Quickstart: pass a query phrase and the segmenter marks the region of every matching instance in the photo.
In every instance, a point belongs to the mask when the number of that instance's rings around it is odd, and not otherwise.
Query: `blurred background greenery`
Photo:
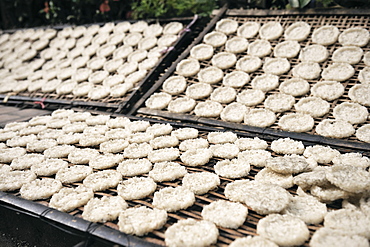
[[[210,15],[213,9],[220,7],[227,3],[229,4],[229,8],[249,9],[253,8],[268,9],[312,8],[319,7],[331,7],[341,5],[345,7],[363,7],[369,6],[369,0],[0,0],[0,29],[26,28],[29,27],[71,24],[79,25],[83,24],[119,20],[141,19],[154,18],[173,18],[187,16],[191,16],[195,14],[203,16]]]

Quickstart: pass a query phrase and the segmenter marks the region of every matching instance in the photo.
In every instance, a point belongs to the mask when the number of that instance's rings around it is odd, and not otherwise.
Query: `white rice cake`
[[[292,73],[294,77],[297,77],[308,80],[312,80],[317,78],[319,77],[321,72],[321,68],[319,64],[314,62],[302,62],[297,65],[292,69]]]
[[[182,93],[185,91],[187,84],[185,77],[181,76],[172,76],[165,80],[165,81],[162,86],[163,91],[169,94],[173,95],[177,95]]]
[[[214,84],[222,80],[224,75],[223,71],[220,69],[214,66],[208,66],[210,67],[202,68],[198,73],[198,78],[199,82],[207,83],[210,84]]]
[[[188,58],[190,59],[185,59],[178,63],[176,67],[176,71],[180,76],[189,77],[196,75],[199,71],[200,70],[200,66],[199,61],[193,58]]]
[[[243,104],[237,102],[233,102],[225,107],[221,113],[220,116],[223,121],[234,122],[238,123],[242,122],[244,118],[244,114],[243,113],[247,111],[247,107]]]
[[[74,146],[68,145],[58,145],[49,148],[44,151],[43,155],[48,158],[61,158],[68,157],[68,154],[74,150],[75,148]]]
[[[289,71],[290,69],[290,62],[286,59],[288,58],[282,58],[278,57],[276,58],[272,58],[266,57],[263,66],[263,70],[266,74],[270,74],[279,75],[283,74]]]
[[[147,143],[136,144],[138,143],[131,143],[133,144],[129,144],[129,146],[125,148],[123,154],[125,158],[134,159],[147,157],[150,152],[152,151],[152,147]]]
[[[83,165],[75,165],[67,168],[63,168],[59,170],[56,174],[55,178],[60,181],[64,184],[68,184],[81,181],[87,177],[88,175],[92,174],[93,170],[91,167]]]
[[[276,120],[276,116],[274,112],[267,109],[255,108],[256,109],[251,109],[245,113],[244,120],[244,124],[259,127],[267,127],[273,124]]]
[[[333,115],[335,119],[347,121],[352,124],[357,124],[364,123],[367,119],[369,114],[367,108],[357,103],[349,102],[344,102],[335,106],[333,110]]]
[[[182,186],[178,186],[180,187],[167,187],[163,188],[156,192],[154,194],[152,205],[156,208],[165,210],[168,212],[174,212],[183,209],[185,209],[191,206],[195,203],[195,196],[193,192],[186,188]]]
[[[370,124],[366,124],[357,129],[355,134],[356,136],[360,141],[367,142],[369,143],[370,141]]]
[[[359,235],[364,237],[369,238],[370,232],[370,226],[368,217],[364,213],[357,209],[340,209],[329,212],[325,217],[324,220],[324,226],[332,229],[339,230],[351,235]]]
[[[209,132],[207,135],[207,140],[210,142],[208,143],[217,144],[233,143],[237,140],[237,136],[235,133],[228,131],[224,131],[226,132]]]
[[[368,30],[364,28],[358,27],[351,27],[353,28],[348,28],[341,33],[338,38],[338,42],[344,46],[355,46],[362,47],[367,45],[370,39],[370,35]]]
[[[357,84],[350,88],[348,95],[351,100],[365,106],[370,106],[370,85],[364,84]]]
[[[332,55],[332,60],[333,62],[344,63],[348,63],[353,65],[359,63],[361,60],[363,55],[363,51],[361,48],[354,46],[347,46],[345,47],[341,47],[335,50]]]
[[[93,190],[84,186],[79,186],[75,188],[62,188],[58,193],[54,194],[50,200],[49,205],[51,207],[64,212],[68,212],[71,211],[76,208],[85,205],[94,195]]]
[[[227,87],[239,88],[242,87],[249,82],[250,78],[248,74],[242,71],[233,71],[233,72],[226,74],[224,78],[223,79],[222,84]]]
[[[311,92],[313,96],[318,97],[319,97],[325,100],[330,101],[334,100],[342,96],[344,92],[344,87],[340,82],[332,81],[319,81],[311,87]]]
[[[245,51],[246,51],[249,45],[249,44],[248,40],[242,37],[236,36],[233,37],[229,39],[228,40],[225,45],[225,50],[228,52],[235,53],[235,54],[244,52]]]
[[[123,155],[119,154],[113,154],[109,153],[107,154],[99,155],[95,157],[89,161],[89,166],[95,169],[99,169],[100,170],[110,168],[116,166],[124,159]]]
[[[119,230],[127,234],[141,236],[145,235],[154,230],[159,229],[163,227],[167,220],[167,211],[154,208],[155,209],[148,208],[144,206],[139,206],[141,207],[130,208],[120,213],[119,218],[118,224]]]
[[[28,143],[27,144],[26,149],[30,151],[31,152],[39,152],[39,153],[43,152],[47,149],[54,146],[57,146],[57,141],[54,139],[42,139],[40,140],[35,141]]]
[[[147,159],[126,159],[119,163],[117,170],[119,172],[124,176],[136,176],[144,174],[149,172],[152,168],[152,163]]]
[[[324,25],[314,30],[312,34],[312,42],[315,43],[322,45],[329,45],[334,44],[337,40],[340,33],[339,29],[335,26],[331,25]]]
[[[227,40],[227,36],[224,33],[216,31],[212,31],[204,36],[203,41],[206,44],[210,45],[214,47],[219,47],[225,44]]]
[[[213,56],[211,61],[213,66],[214,66],[221,69],[227,69],[232,67],[236,64],[237,60],[237,58],[235,54],[228,52],[219,52]]]
[[[320,135],[327,137],[338,138],[345,138],[350,136],[354,134],[355,130],[353,126],[349,123],[347,121],[339,120],[326,119],[322,121],[316,126],[316,132]]]
[[[36,179],[36,177],[37,177],[35,173],[29,170],[24,170],[26,171],[11,171],[3,173],[0,173],[0,191],[12,191],[20,189],[22,185],[30,182]]]
[[[346,165],[336,165],[332,167],[331,172],[327,172],[326,176],[329,181],[336,186],[346,191],[356,193],[361,193],[365,192],[370,185],[370,173],[362,168],[354,166]]]
[[[76,148],[70,152],[68,156],[68,160],[70,163],[77,164],[88,164],[91,159],[100,154],[99,153],[97,150],[88,148],[81,149],[77,148]]]
[[[89,221],[94,222],[99,222],[104,223],[108,221],[112,221],[116,220],[122,211],[126,209],[128,205],[122,197],[118,196],[104,196],[100,198],[95,197],[90,199],[86,205],[84,206],[84,210],[82,214],[82,218]]]
[[[272,40],[277,39],[282,35],[284,30],[280,23],[281,22],[274,21],[270,21],[264,24],[263,24],[259,30],[259,35],[261,39],[268,40]]]
[[[148,175],[156,182],[171,181],[184,177],[187,173],[187,171],[185,167],[175,162],[164,161],[166,162],[155,163],[152,170],[151,171],[150,170]]]
[[[250,163],[250,165],[253,165],[257,167],[263,167],[266,165],[266,161],[270,158],[271,158],[271,154],[269,151],[258,149],[254,150],[247,150],[243,151],[238,154],[238,159],[244,160],[246,162]]]
[[[145,102],[145,106],[150,109],[162,110],[162,109],[166,108],[171,101],[172,98],[170,94],[163,92],[158,92],[160,93],[155,93],[150,96]]]
[[[260,23],[252,21],[249,21],[242,24],[242,25],[238,27],[237,31],[237,35],[241,37],[248,38],[252,38],[257,35],[258,32],[260,28]]]
[[[246,106],[252,106],[257,105],[263,102],[265,98],[265,94],[262,90],[258,89],[245,89],[238,93],[236,97],[236,101],[245,105]]]
[[[223,109],[223,107],[219,102],[215,102],[210,100],[206,100],[205,102],[199,102],[196,106],[194,110],[195,115],[201,117],[219,117]]]
[[[321,202],[328,203],[341,199],[347,199],[351,196],[353,195],[353,194],[343,190],[333,185],[328,184],[330,185],[326,185],[318,186],[320,185],[315,185],[310,188],[310,194],[314,196],[320,200]]]
[[[262,65],[262,59],[257,56],[253,56],[245,55],[237,61],[236,65],[236,69],[248,73],[254,72],[259,69]]]
[[[121,173],[120,173],[115,170],[103,170],[91,174],[86,177],[83,181],[83,183],[86,187],[90,188],[94,191],[103,191],[117,186],[122,179],[122,177]]]
[[[253,89],[258,89],[264,92],[270,91],[278,87],[279,85],[279,77],[276,75],[268,74],[264,74],[262,75],[254,76],[256,77],[252,80],[251,85]]]
[[[197,148],[195,149],[190,149],[181,154],[180,158],[181,160],[185,165],[194,167],[197,166],[201,166],[207,164],[209,161],[213,156],[213,155],[212,151],[207,148]]]
[[[214,166],[215,173],[219,176],[227,178],[239,178],[246,177],[249,173],[251,168],[249,163],[245,160],[239,159],[234,159],[230,160],[226,159],[224,160],[218,161]]]
[[[339,151],[328,146],[316,145],[312,146],[307,146],[303,154],[306,158],[312,158],[317,162],[321,164],[328,164],[336,157],[340,155],[340,153]]]
[[[312,170],[311,165],[308,160],[302,156],[297,155],[293,154],[294,155],[286,155],[282,157],[275,157],[268,159],[266,163],[266,167],[278,173],[287,174],[298,174],[303,172],[310,171]]]
[[[210,146],[209,148],[211,152],[212,152],[214,157],[217,157],[227,159],[231,159],[235,157],[239,154],[239,147],[235,144],[229,143],[225,143],[223,144],[215,144]]]
[[[255,149],[266,149],[268,146],[267,142],[264,140],[257,137],[253,137],[255,138],[238,138],[234,143],[239,146],[240,151],[250,150]]]
[[[58,145],[69,145],[79,143],[80,137],[81,139],[82,134],[78,133],[70,133],[68,134],[62,135],[57,138],[57,141]]]
[[[276,172],[273,170],[269,168],[264,168],[258,172],[255,176],[255,180],[264,183],[274,184],[286,189],[290,188],[294,185],[293,180],[293,176],[290,174],[285,174]]]
[[[322,227],[315,231],[310,240],[309,244],[313,247],[337,246],[340,247],[351,246],[368,247],[369,245],[367,238],[363,237],[363,236],[347,234],[347,233],[340,230],[337,230],[326,227]]]
[[[305,223],[300,219],[296,217],[288,215],[272,214],[260,220],[257,225],[257,233],[261,236],[267,238],[280,246],[294,246],[303,245],[309,238],[309,231]]]
[[[154,124],[148,127],[146,130],[147,133],[152,134],[156,137],[170,134],[173,129],[173,127],[169,124],[162,124],[156,123],[158,124]]]
[[[195,45],[190,51],[190,55],[191,57],[200,61],[206,60],[211,59],[214,53],[214,49],[213,46],[206,44],[197,44],[199,45]]]
[[[237,32],[238,26],[238,22],[234,20],[226,18],[219,20],[216,24],[215,30],[221,32],[225,33],[226,35]]]
[[[272,94],[267,97],[264,102],[264,104],[265,108],[274,112],[282,112],[290,110],[293,106],[295,102],[295,98],[291,95],[280,93],[275,93],[277,94]]]
[[[20,170],[29,169],[32,165],[42,163],[45,159],[45,157],[41,154],[36,154],[28,153],[16,158],[11,161],[10,166],[13,170]]]
[[[168,111],[175,113],[184,113],[191,112],[194,108],[196,106],[196,102],[194,99],[186,97],[180,97],[173,100],[172,99],[168,105]]]
[[[307,195],[309,196],[294,196],[291,200],[287,207],[281,212],[284,214],[291,215],[299,218],[307,224],[319,224],[323,221],[326,214],[328,210],[326,204],[319,201],[315,197]]]
[[[223,200],[217,200],[219,201],[214,201],[207,205],[203,207],[201,214],[204,220],[210,221],[214,223],[218,226],[235,229],[239,228],[245,221],[248,214],[248,208],[240,203],[231,202]]]
[[[248,55],[260,57],[264,57],[270,54],[272,50],[272,47],[269,41],[261,39],[257,39],[249,44],[247,52]]]
[[[358,76],[358,80],[363,84],[370,84],[370,67],[368,66],[364,67],[359,73]]]
[[[285,30],[284,35],[285,40],[289,40],[302,41],[306,39],[310,33],[311,27],[307,22],[301,21],[297,21],[292,24]]]
[[[198,172],[196,173],[189,173],[184,176],[182,180],[182,186],[188,189],[197,195],[201,195],[206,193],[216,188],[220,185],[220,180],[218,176],[216,174],[208,172]]]
[[[346,63],[334,63],[332,64],[331,64],[322,71],[321,76],[324,80],[334,81],[338,81],[340,82],[345,81],[352,77],[354,75],[355,71],[353,67],[350,64]]]
[[[26,149],[19,147],[16,147],[12,148],[6,148],[0,149],[0,162],[3,163],[11,163],[15,158],[23,156],[25,153],[26,155]]]
[[[187,87],[186,92],[186,96],[193,99],[201,99],[207,97],[212,93],[213,89],[211,85],[207,83],[200,82],[200,83],[193,84]]]
[[[46,159],[42,162],[38,163],[34,163],[31,167],[31,171],[32,171],[38,176],[51,176],[57,173],[59,170],[64,169],[68,167],[68,162],[61,159],[53,159],[49,158],[51,159]]]
[[[297,113],[291,113],[285,115],[280,118],[278,124],[281,129],[285,131],[298,132],[306,132],[311,130],[314,126],[314,120],[311,116],[307,114]]]
[[[100,152],[107,153],[117,153],[122,152],[127,146],[128,148],[129,143],[127,140],[123,139],[115,139],[100,143],[99,148]]]
[[[245,180],[237,180],[226,185],[225,190],[225,197],[232,201],[245,203],[246,205],[259,214],[265,215],[274,213],[278,213],[288,206],[291,196],[286,190],[281,187],[277,185],[263,183],[255,181]]]
[[[37,200],[46,199],[50,197],[56,193],[63,187],[61,182],[58,180],[50,178],[45,178],[41,179],[37,179],[32,181],[28,183],[23,184],[20,190],[21,197],[28,200]]]
[[[181,141],[189,139],[193,139],[198,137],[199,131],[195,128],[186,127],[184,128],[180,128],[172,131],[171,134],[177,138]],[[181,148],[180,149],[181,151]]]
[[[126,200],[132,200],[141,199],[146,197],[150,195],[156,190],[157,186],[157,185],[152,178],[148,177],[133,177],[123,181],[117,186],[117,191],[119,196],[120,196]]]
[[[176,148],[162,148],[164,149],[153,150],[148,154],[148,158],[152,163],[156,163],[166,161],[171,161],[177,159],[180,155],[179,150]]]
[[[243,237],[235,239],[233,242],[231,242],[229,246],[232,247],[241,247],[245,246],[256,247],[278,247],[278,245],[271,241],[266,238],[259,236],[246,236],[248,237]]]
[[[300,53],[299,55],[299,59],[303,62],[312,62],[319,63],[323,62],[327,60],[329,56],[329,53],[326,47],[321,45],[315,44],[314,45],[310,45],[303,48]]]
[[[138,132],[130,135],[127,139],[129,143],[145,143],[149,142],[154,139],[154,135],[149,133],[143,132]]]
[[[275,57],[288,58],[293,58],[297,56],[301,49],[301,48],[300,44],[296,41],[291,40],[287,40],[279,43],[274,47],[274,55]]]
[[[294,106],[295,110],[298,112],[308,114],[313,117],[321,117],[328,113],[330,109],[330,104],[326,101],[318,97],[304,97],[299,100]]]

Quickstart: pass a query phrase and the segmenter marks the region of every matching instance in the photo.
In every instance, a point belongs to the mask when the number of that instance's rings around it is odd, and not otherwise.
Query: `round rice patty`
[[[178,186],[180,187],[165,187],[154,193],[153,201],[152,204],[155,208],[167,210],[165,211],[169,212],[174,212],[183,209],[185,209],[191,206],[195,203],[195,196],[193,192],[186,188],[182,186]]]
[[[225,33],[227,35],[236,32],[238,28],[238,22],[232,19],[224,18],[220,20],[216,23],[216,25],[215,30],[221,32]]]
[[[357,209],[340,209],[329,212],[325,217],[324,220],[324,226],[332,229],[339,230],[347,234],[352,235],[359,235],[364,237],[369,238],[370,233],[370,229],[369,220],[365,214],[361,211]]]
[[[209,161],[213,156],[213,155],[212,151],[207,148],[199,148],[195,149],[190,149],[185,152],[181,154],[180,158],[184,165],[189,166],[195,167],[196,166],[201,166],[207,164]]]
[[[248,237],[243,237],[235,239],[229,246],[232,247],[241,247],[245,246],[256,247],[264,246],[265,247],[278,247],[278,245],[271,241],[263,237],[259,236],[246,236]]]
[[[213,55],[214,50],[212,46],[207,44],[199,44],[195,46],[190,50],[190,56],[200,61],[210,59]]]
[[[280,92],[286,94],[288,94],[294,96],[300,96],[304,95],[310,91],[310,87],[309,83],[305,80],[301,78],[292,78],[287,80],[286,80],[280,84],[279,89]]]
[[[91,159],[100,154],[99,153],[97,150],[88,148],[80,149],[81,148],[76,148],[70,152],[68,156],[68,160],[70,163],[77,164],[88,164]]]
[[[242,87],[249,82],[250,78],[248,74],[242,71],[233,71],[233,72],[226,74],[224,78],[223,79],[223,85],[227,87],[232,87],[237,88]]]
[[[235,133],[228,131],[224,131],[226,132],[209,132],[207,135],[207,140],[210,142],[208,143],[217,144],[233,143],[237,140],[237,136]]]
[[[341,47],[335,50],[332,55],[332,61],[335,62],[344,63],[348,63],[354,65],[360,62],[363,55],[363,51],[361,48],[353,46],[354,47],[347,46],[345,47]]]
[[[249,163],[247,161],[240,159],[234,159],[230,160],[226,159],[226,160],[219,161],[214,165],[214,169],[216,174],[222,177],[231,178],[237,178],[246,177],[249,173],[251,168]]]
[[[268,146],[267,142],[257,137],[253,137],[255,138],[238,138],[234,143],[239,146],[240,151],[250,150],[255,149],[266,149]]]
[[[278,123],[279,127],[283,130],[285,131],[300,132],[305,132],[309,131],[313,128],[314,124],[314,120],[311,116],[307,114],[297,113],[291,113],[281,117]]]
[[[319,77],[321,72],[321,68],[319,64],[314,62],[302,62],[297,65],[292,69],[292,73],[294,77],[303,78],[301,79],[311,80],[315,79]]]
[[[208,172],[201,172],[197,173],[189,173],[184,176],[182,180],[182,186],[183,186],[191,191],[195,194],[197,195],[201,195],[207,193],[207,192],[216,188],[220,185],[220,180],[218,176],[216,174]]]
[[[248,55],[259,57],[261,58],[266,56],[270,54],[272,50],[272,47],[270,42],[266,40],[257,39],[249,44],[247,52]]]
[[[250,110],[245,113],[244,119],[244,123],[248,125],[259,127],[267,127],[273,124],[276,120],[276,116],[274,112],[267,109],[256,108]]]
[[[49,205],[51,207],[63,212],[68,212],[73,210],[74,209],[84,205],[94,196],[94,192],[91,189],[81,185],[75,188],[62,188],[58,193],[54,194],[50,200]]]
[[[150,195],[156,190],[157,186],[157,185],[152,178],[146,177],[134,177],[121,182],[117,187],[117,192],[119,196],[126,200],[135,200],[144,198]]]
[[[327,208],[326,204],[319,202],[318,199],[312,196],[294,196],[291,200],[287,207],[281,212],[284,214],[295,216],[301,219],[307,224],[320,224],[323,220],[327,212]]]
[[[183,177],[186,176],[187,172],[186,168],[183,166],[175,162],[171,162],[165,161],[166,162],[155,163],[152,170],[149,173],[149,177],[151,177],[155,182],[172,181]]]
[[[279,93],[275,93],[277,94],[272,94],[267,97],[264,102],[265,109],[266,108],[274,112],[282,112],[287,111],[290,109],[291,109],[295,102],[295,98],[293,96],[285,94]]]
[[[322,71],[321,76],[324,80],[335,81],[339,81],[339,82],[348,80],[349,79],[354,75],[355,71],[353,67],[350,64],[346,63],[334,63],[332,64],[331,64]]]
[[[225,107],[221,113],[220,116],[223,121],[233,122],[238,123],[242,122],[244,118],[244,114],[239,114],[242,113],[243,113],[247,111],[247,107],[243,104],[237,102],[233,102]]]
[[[209,221],[204,220],[198,221],[194,219],[189,218],[180,220],[168,228],[165,233],[165,243],[170,247],[181,246],[186,247],[197,246],[202,247],[209,246],[216,243],[219,235],[219,232],[215,224]]]
[[[346,121],[338,120],[326,119],[322,121],[316,126],[316,132],[320,135],[327,137],[338,138],[345,138],[350,136],[354,134],[355,133],[355,129],[354,128],[351,124]]]
[[[162,86],[163,91],[164,91],[169,94],[173,95],[177,95],[184,92],[186,88],[187,85],[185,77],[181,76],[171,76],[170,78],[166,79]]]
[[[266,214],[277,213],[281,211],[286,208],[290,201],[291,196],[286,190],[281,187],[277,185],[263,183],[255,181],[245,180],[237,180],[226,185],[225,192],[225,197],[232,201],[244,203],[259,214],[266,215]]]
[[[310,171],[310,164],[303,156],[295,155],[294,154],[290,156],[286,155],[282,157],[275,157],[268,159],[266,163],[266,167],[278,173],[287,174],[298,174],[306,171]]]
[[[257,149],[258,150],[247,150],[243,151],[238,154],[238,159],[244,160],[246,162],[250,163],[250,165],[253,165],[257,167],[264,167],[266,164],[267,159],[271,158],[271,154],[269,151]]]
[[[367,238],[357,235],[351,235],[339,230],[332,229],[330,228],[324,227],[315,231],[309,243],[309,245],[313,247],[340,246],[351,246],[368,247],[369,245]]]
[[[192,150],[190,149],[208,148],[209,146],[209,142],[206,140],[208,139],[200,138],[197,138],[193,139],[188,139],[181,142],[179,146],[179,150],[183,151]]]
[[[326,61],[329,55],[329,53],[326,47],[321,45],[315,44],[314,45],[310,45],[303,48],[300,53],[299,58],[302,62],[309,62],[320,63]]]
[[[266,57],[263,66],[263,71],[268,74],[280,75],[285,73],[289,71],[290,69],[290,62],[286,59],[288,58],[283,58],[277,57],[279,58],[274,58]]]
[[[236,229],[242,225],[246,219],[248,212],[248,208],[240,203],[231,202],[223,200],[217,200],[219,201],[214,201],[208,205],[203,208],[201,214],[204,220],[210,221],[221,227]]]
[[[200,70],[200,66],[199,61],[193,58],[189,58],[189,59],[182,60],[176,67],[176,71],[180,76],[189,77],[196,75],[199,71]]]
[[[242,25],[238,27],[237,31],[237,35],[246,38],[253,38],[258,32],[260,28],[260,23],[252,21],[248,21],[242,24]]]
[[[147,133],[152,134],[156,137],[170,134],[173,129],[173,127],[169,124],[161,124],[157,123],[148,127],[146,130]]]
[[[331,162],[335,157],[340,155],[340,153],[339,151],[328,146],[316,145],[312,146],[309,146],[305,148],[303,155],[307,158],[312,158],[317,162],[323,164],[327,164]]]
[[[344,46],[355,46],[362,47],[367,45],[370,39],[370,35],[368,30],[364,28],[360,27],[351,27],[353,28],[348,28],[341,33],[338,38],[338,42]]]
[[[177,138],[181,141],[189,139],[193,139],[198,137],[199,131],[197,129],[188,127],[184,127],[186,128],[180,128],[172,131],[171,134]]]
[[[367,119],[369,114],[367,108],[357,103],[348,102],[344,102],[340,104],[335,106],[333,110],[333,115],[335,119],[347,121],[352,124],[359,124],[365,122]]]
[[[45,159],[45,157],[41,154],[34,154],[28,153],[18,157],[17,157],[11,161],[10,166],[12,169],[16,170],[20,170],[29,169],[32,165],[42,163]]]
[[[324,25],[314,30],[312,34],[312,42],[315,43],[322,45],[329,45],[334,44],[337,40],[340,33],[339,29],[335,26],[331,25]]]
[[[63,187],[61,181],[50,178],[44,178],[42,179],[38,179],[34,180],[31,182],[23,184],[20,190],[21,197],[28,200],[35,200],[46,199],[50,197],[54,194],[56,193]]]
[[[285,30],[284,35],[285,40],[291,40],[302,41],[306,39],[310,33],[311,27],[307,22],[301,21],[297,21],[292,24]]]
[[[212,93],[213,89],[211,85],[207,83],[203,83],[202,82],[194,84],[193,84],[187,87],[186,92],[186,96],[193,99],[200,99],[208,97],[211,93]]]
[[[362,168],[353,166],[345,165],[335,165],[331,167],[331,172],[327,173],[326,177],[331,183],[340,188],[346,191],[356,193],[360,193],[365,192],[370,185],[370,173]]]
[[[36,163],[31,166],[31,171],[32,171],[38,176],[50,176],[54,175],[60,170],[68,167],[68,162],[61,159],[45,159],[44,161],[40,163]]]
[[[260,220],[257,225],[257,232],[260,236],[265,237],[269,239],[274,242],[280,246],[294,246],[303,245],[305,241],[309,240],[309,231],[305,223],[300,219],[296,217],[288,215],[272,214]]]
[[[277,44],[274,49],[274,56],[276,57],[289,58],[293,58],[297,56],[301,49],[301,48],[300,44],[296,41],[291,40],[287,40]]]
[[[361,141],[370,143],[370,124],[367,124],[362,126],[356,130],[356,134],[355,134],[357,138]]]
[[[159,136],[150,141],[150,145],[151,145],[153,149],[168,148],[177,146],[179,144],[179,140],[176,137],[172,136]]]
[[[82,218],[89,221],[94,222],[99,222],[104,223],[108,221],[112,221],[116,220],[120,213],[126,209],[128,205],[122,197],[118,196],[104,196],[101,198],[91,198],[85,206],[82,214]]]
[[[319,81],[311,87],[311,92],[313,96],[319,97],[325,100],[330,101],[334,100],[342,96],[344,92],[344,87],[340,82],[332,81]]]
[[[295,110],[299,112],[308,114],[313,117],[321,117],[328,113],[330,109],[330,104],[326,101],[320,98],[316,97],[304,97],[299,100],[294,106]]]
[[[86,177],[83,181],[83,184],[87,187],[91,188],[95,191],[103,191],[109,188],[116,187],[118,184],[122,179],[122,175],[118,172],[114,170],[102,170],[104,171],[99,171],[91,174]]]
[[[93,170],[91,167],[83,165],[75,165],[69,167],[60,169],[56,174],[55,179],[59,180],[64,184],[70,184],[75,182],[79,182],[86,178],[88,175],[92,174]]]
[[[276,140],[274,140],[271,144],[271,148],[274,152],[282,154],[302,154],[304,151],[304,146],[302,142],[291,139],[289,137],[287,138],[280,138]]]
[[[45,157],[50,158],[61,158],[68,157],[68,154],[73,151],[75,147],[70,145],[60,145],[52,147],[51,147],[45,150],[43,154]]]
[[[219,117],[223,109],[223,107],[219,102],[215,102],[210,100],[206,100],[205,102],[199,102],[196,106],[194,110],[195,115],[201,117]]]
[[[115,154],[107,153],[109,154],[99,155],[90,160],[89,165],[91,167],[95,169],[99,169],[100,170],[110,168],[118,165],[118,163],[122,161],[124,159],[123,155],[119,154]]]
[[[227,143],[223,144],[215,144],[210,146],[210,150],[213,154],[214,157],[218,157],[222,158],[229,159],[236,157],[239,153],[239,147],[235,144],[230,143]]]
[[[232,53],[226,52],[219,52],[212,57],[212,65],[218,68],[223,69],[227,69],[232,67],[236,64],[237,60],[236,55]]]
[[[236,36],[233,37],[229,39],[228,40],[225,45],[225,49],[227,52],[236,53],[241,53],[247,50],[249,44],[248,40],[242,37]]]
[[[196,101],[194,99],[186,97],[180,97],[172,101],[171,99],[171,101],[168,106],[168,111],[176,113],[184,113],[192,111],[196,105]]]
[[[127,146],[128,148],[129,143],[127,140],[121,139],[115,139],[100,143],[99,148],[100,152],[107,153],[117,153],[122,152]]]
[[[358,75],[358,80],[363,84],[370,84],[370,67],[368,66],[367,66],[361,70]]]
[[[276,172],[269,168],[265,168],[261,170],[255,175],[255,180],[264,183],[274,184],[286,189],[290,188],[294,185],[293,180],[293,176],[290,174],[284,174]]]
[[[124,153],[123,152],[125,158],[134,159],[138,158],[142,158],[147,157],[152,150],[152,147],[149,145],[151,144],[145,143],[138,144],[136,143],[132,143],[127,147],[125,148]]]
[[[159,229],[163,227],[167,220],[167,213],[165,210],[155,209],[157,208],[152,209],[144,206],[139,206],[141,207],[130,208],[120,213],[118,223],[119,230],[127,234],[142,236],[154,230]]]
[[[129,143],[145,143],[149,142],[154,139],[154,136],[155,135],[144,132],[137,132],[139,133],[134,133],[130,135],[127,139]]]
[[[225,44],[227,40],[227,36],[224,33],[216,31],[212,31],[204,36],[203,40],[205,44],[208,44],[214,47],[219,47]]]
[[[222,70],[218,68],[213,66],[209,66],[200,70],[198,73],[198,78],[199,82],[201,82],[211,84],[215,84],[223,79],[224,75],[223,71]]]
[[[262,39],[269,40],[273,40],[279,38],[283,33],[284,29],[281,25],[280,22],[274,21],[270,21],[265,23],[264,23],[259,30],[259,34]]]
[[[29,170],[24,170],[26,171],[11,171],[3,173],[0,173],[0,191],[12,191],[17,190],[21,188],[23,184],[25,184],[35,180],[37,177],[35,173]]]
[[[237,96],[236,101],[247,106],[254,106],[259,104],[263,102],[265,98],[265,94],[262,90],[258,89],[245,89],[238,93]]]
[[[257,70],[262,66],[262,59],[256,56],[252,56],[246,55],[239,59],[236,64],[236,69],[244,72],[249,73],[253,72]]]
[[[124,176],[136,176],[144,174],[149,172],[152,168],[152,163],[147,159],[127,159],[121,162],[120,162],[117,168],[117,171],[121,173]]]
[[[370,106],[370,85],[364,84],[357,84],[350,88],[348,95],[351,100],[365,106]]]
[[[175,148],[162,148],[164,149],[153,150],[148,154],[148,158],[150,162],[155,163],[167,161],[171,161],[175,160],[180,156],[179,149]]]
[[[252,88],[254,89],[258,89],[264,92],[270,91],[278,87],[279,85],[279,78],[277,75],[267,74],[262,74],[264,75],[259,75],[254,78],[251,83]]]

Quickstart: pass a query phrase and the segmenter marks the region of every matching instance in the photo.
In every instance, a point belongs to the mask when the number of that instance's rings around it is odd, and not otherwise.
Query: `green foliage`
[[[196,14],[204,16],[209,15],[216,6],[216,1],[212,0],[140,0],[133,3],[132,6],[133,13],[133,17],[137,19],[148,18],[171,17],[188,16]]]
[[[329,7],[331,5],[335,4],[334,0],[315,0],[318,2],[322,4],[324,8],[325,7]]]

